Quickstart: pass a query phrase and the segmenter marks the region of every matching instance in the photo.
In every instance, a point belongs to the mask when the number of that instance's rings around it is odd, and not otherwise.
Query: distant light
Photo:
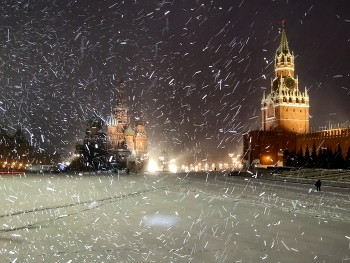
[[[177,168],[176,165],[172,164],[170,164],[169,167],[170,172],[175,173],[177,172]]]
[[[149,161],[148,170],[149,172],[153,172],[157,171],[158,167],[157,163],[153,161]]]

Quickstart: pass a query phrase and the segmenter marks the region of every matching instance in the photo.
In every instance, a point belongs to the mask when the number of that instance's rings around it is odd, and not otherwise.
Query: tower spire
[[[282,19],[281,40],[275,55],[275,77],[271,84],[271,94],[263,94],[262,104],[262,127],[264,131],[275,129],[283,130],[294,133],[301,133],[308,132],[309,118],[309,97],[305,91],[305,94],[299,91],[298,84],[298,78],[294,78],[294,55],[289,48],[285,30],[285,24]]]
[[[124,92],[125,86],[124,82],[125,81],[121,80],[119,85],[119,89],[118,106],[121,107],[126,107],[125,94],[125,90]]]
[[[279,54],[284,53],[282,54],[286,54],[290,53],[290,52],[287,39],[285,30],[284,25],[285,21],[283,18],[282,23],[282,32],[281,41],[276,53],[279,55]]]

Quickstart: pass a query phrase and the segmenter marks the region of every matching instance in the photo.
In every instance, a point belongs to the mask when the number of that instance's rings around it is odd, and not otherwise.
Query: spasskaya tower
[[[283,22],[282,23],[282,31],[280,44],[276,52],[274,64],[275,76],[271,83],[271,92],[266,95],[265,91],[261,102],[262,120],[262,130],[266,131],[273,130],[282,130],[298,134],[309,132],[309,97],[305,86],[304,92],[301,92],[298,87],[298,78],[294,74],[294,54],[290,51]]]

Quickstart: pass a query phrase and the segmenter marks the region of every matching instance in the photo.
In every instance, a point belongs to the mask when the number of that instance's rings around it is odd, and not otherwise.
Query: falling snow
[[[132,116],[144,115],[148,123],[146,128],[150,136],[150,151],[156,154],[165,149],[182,158],[201,159],[211,148],[219,159],[231,152],[240,149],[242,133],[260,126],[261,118],[253,113],[260,110],[261,88],[270,85],[269,81],[273,75],[273,58],[279,39],[281,14],[285,19],[291,48],[296,56],[296,70],[301,86],[306,86],[310,95],[310,113],[314,116],[310,125],[315,127],[324,126],[326,120],[322,119],[322,112],[329,108],[338,113],[326,122],[345,123],[349,120],[348,95],[349,64],[347,60],[349,19],[346,12],[347,1],[339,1],[330,7],[318,2],[297,4],[280,1],[274,1],[249,3],[245,1],[198,1],[194,3],[183,1],[87,1],[55,1],[49,4],[44,1],[10,1],[1,5],[1,85],[2,93],[0,103],[3,122],[11,131],[20,125],[31,138],[32,144],[61,153],[73,152],[76,142],[82,139],[87,121],[92,115],[107,116],[115,105],[119,79],[124,79],[129,100],[128,104]],[[177,137],[183,144],[171,143],[171,137]],[[211,141],[205,140],[206,133],[214,137]],[[222,141],[231,141],[231,146],[221,144]],[[234,110],[238,105],[241,109],[237,115]],[[197,140],[188,140],[188,133]],[[332,100],[326,95],[332,91]],[[236,133],[227,132],[234,128]],[[334,105],[342,105],[338,110]],[[201,129],[194,127],[195,122]],[[303,25],[297,22],[303,19]],[[164,108],[158,113],[157,108]]]
[[[20,126],[34,147],[68,155],[84,136],[87,120],[94,116],[107,116],[116,104],[119,80],[125,80],[128,105],[132,116],[145,115],[150,154],[156,155],[165,149],[179,160],[195,162],[203,160],[220,161],[233,151],[240,153],[243,133],[261,126],[260,105],[263,90],[269,90],[274,71],[273,66],[275,52],[280,40],[281,20],[285,17],[289,43],[295,55],[296,72],[301,87],[306,87],[310,98],[310,126],[319,127],[337,123],[348,126],[350,118],[349,89],[350,66],[349,61],[349,0],[340,0],[330,4],[319,1],[228,1],[224,0],[212,1],[150,1],[84,0],[44,1],[4,0],[0,7],[0,75],[0,102],[1,126],[12,133]],[[350,222],[348,187],[324,187],[322,192],[316,192],[310,185],[262,179],[258,173],[249,171],[246,178],[228,178],[223,172],[185,174],[105,174],[1,176],[0,262],[285,262],[340,262],[349,260],[350,234],[346,231]]]

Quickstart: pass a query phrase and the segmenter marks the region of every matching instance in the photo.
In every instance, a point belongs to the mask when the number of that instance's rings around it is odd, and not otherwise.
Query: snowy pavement
[[[350,192],[348,188],[322,187],[322,192],[316,192],[311,185],[274,181],[267,181],[254,178],[226,177],[220,172],[205,173],[173,174],[166,173],[127,175],[105,174],[76,176],[68,175],[50,175],[4,176],[0,177],[1,207],[0,262],[177,262],[350,262]]]

